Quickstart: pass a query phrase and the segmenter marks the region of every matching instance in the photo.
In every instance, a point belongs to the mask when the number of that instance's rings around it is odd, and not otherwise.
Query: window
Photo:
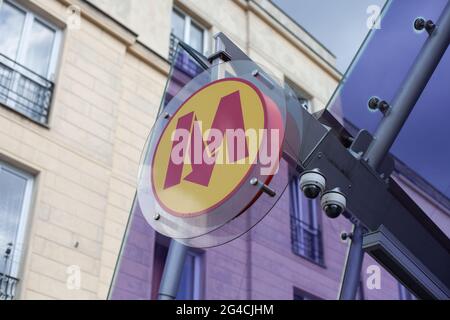
[[[61,35],[59,30],[47,22],[14,2],[5,0],[0,7],[0,64],[0,103],[7,106],[37,122],[46,124],[48,120],[48,115],[53,89],[53,82]]]
[[[176,300],[199,300],[203,298],[203,289],[204,285],[203,276],[203,264],[204,252],[191,248],[190,248],[187,254],[180,282],[180,285]],[[161,280],[170,242],[168,238],[158,234],[155,246],[153,276],[152,299],[157,299]]]
[[[294,287],[293,301],[294,300],[321,300],[320,298],[304,291]]]
[[[398,283],[399,293],[399,300],[414,300],[416,299],[414,295],[405,287],[400,283]]]
[[[200,53],[204,54],[207,49],[207,34],[206,29],[202,27],[199,23],[195,22],[190,16],[175,8],[172,12],[172,23],[171,38],[170,55],[169,53],[171,61],[173,56],[177,45],[180,40],[184,42]]]
[[[320,265],[324,265],[323,254],[323,247],[320,223],[321,211],[318,198],[313,200],[305,198],[299,187],[299,176],[293,176],[289,185],[290,197],[291,227],[291,237],[292,251],[296,254],[306,258],[311,261]]]
[[[26,226],[30,205],[33,179],[31,175],[0,162],[0,261],[0,300],[11,299],[15,296],[15,288],[18,280],[20,264],[24,249],[24,243]]]

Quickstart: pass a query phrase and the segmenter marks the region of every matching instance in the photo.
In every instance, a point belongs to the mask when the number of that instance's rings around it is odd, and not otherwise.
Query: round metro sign
[[[227,78],[206,84],[190,96],[171,116],[158,138],[150,164],[151,170],[150,184],[156,201],[166,212],[177,217],[195,217],[211,212],[237,193],[243,184],[248,184],[253,175],[261,169],[262,174],[257,173],[261,183],[268,184],[277,168],[283,135],[283,121],[278,106],[252,82],[239,78]],[[261,191],[252,198],[245,199],[236,213],[239,214],[251,205],[261,193]],[[277,163],[268,164],[268,157]]]

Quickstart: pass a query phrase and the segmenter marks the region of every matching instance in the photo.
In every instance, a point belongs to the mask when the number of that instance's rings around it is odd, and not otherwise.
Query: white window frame
[[[54,83],[56,76],[56,70],[61,46],[62,34],[62,30],[52,23],[40,16],[36,14],[27,8],[13,0],[2,0],[0,4],[7,3],[25,13],[25,18],[24,23],[20,37],[17,54],[14,61],[19,64],[25,67],[25,55],[28,50],[31,30],[34,20],[36,20],[55,32],[55,37],[51,51],[47,73],[46,75],[39,75]],[[36,72],[30,69],[31,71]]]
[[[0,160],[0,172],[5,169],[23,178],[27,181],[26,185],[19,219],[19,223],[15,239],[10,256],[14,260],[10,262],[11,264],[10,276],[18,278],[20,273],[21,263],[24,256],[25,241],[26,237],[29,217],[32,200],[32,196],[34,181],[34,176],[24,171],[6,163]],[[0,252],[3,257],[4,252]]]
[[[203,30],[203,49],[201,53],[205,55],[208,51],[209,40],[209,33],[208,28],[194,19],[188,14],[184,11],[180,9],[177,7],[173,7],[173,9],[172,9],[175,13],[184,17],[184,35],[182,41],[189,45],[190,45],[190,39],[191,29],[192,23]]]

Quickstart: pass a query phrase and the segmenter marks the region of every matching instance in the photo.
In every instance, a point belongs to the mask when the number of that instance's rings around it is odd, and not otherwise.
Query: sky
[[[325,46],[337,57],[337,69],[344,73],[349,65],[368,32],[367,21],[375,14],[375,10],[373,6],[383,7],[385,0],[341,0],[337,1],[333,0],[271,0],[277,5]]]

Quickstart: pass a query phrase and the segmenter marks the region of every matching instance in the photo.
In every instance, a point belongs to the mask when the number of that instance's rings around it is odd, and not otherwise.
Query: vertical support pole
[[[171,240],[169,249],[159,289],[158,300],[175,300],[179,287],[188,247],[174,240]]]
[[[358,224],[354,224],[353,226],[351,239],[347,253],[344,271],[342,276],[341,285],[339,293],[339,300],[353,300],[356,298],[356,294],[360,280],[362,265],[364,254],[362,247],[363,235],[363,227]]]

